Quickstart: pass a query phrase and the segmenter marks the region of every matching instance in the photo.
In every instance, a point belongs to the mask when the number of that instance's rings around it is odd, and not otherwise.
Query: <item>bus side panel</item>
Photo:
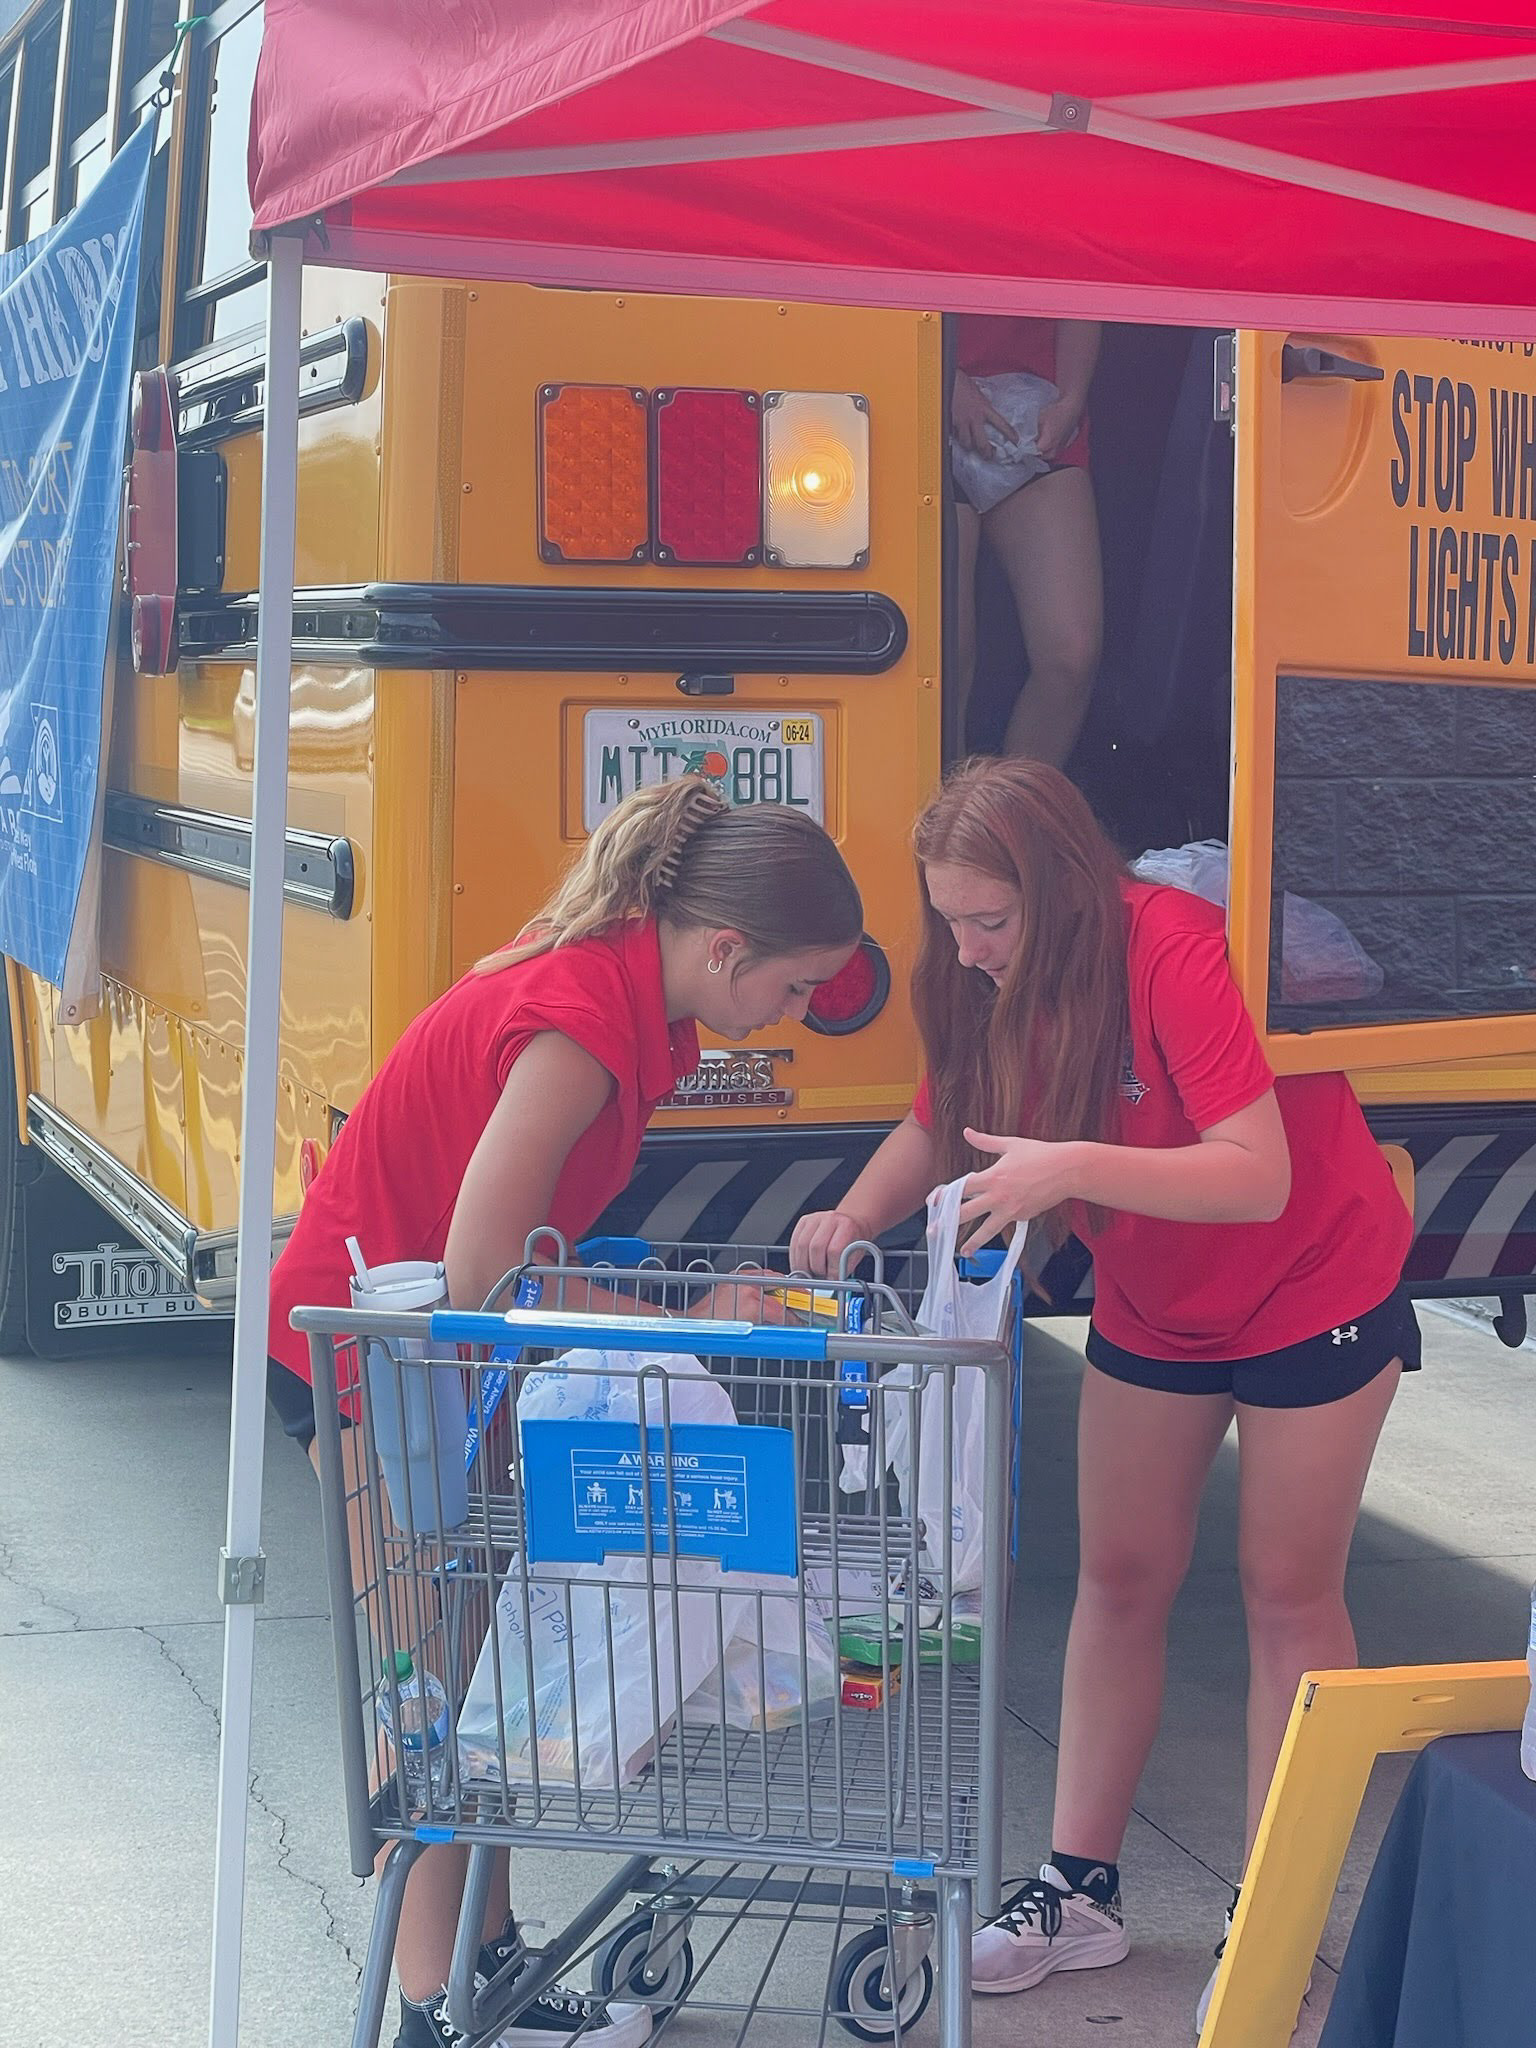
[[[142,853],[107,848],[103,868],[102,957],[108,993],[99,1019],[71,1030],[53,1029],[55,1072],[50,1096],[61,1112],[204,1230],[230,1229],[237,1219],[249,894],[215,873],[188,872]],[[298,664],[291,685],[288,828],[350,841],[355,871],[352,912],[342,920],[310,905],[290,903],[285,916],[279,1211],[298,1207],[301,1137],[329,1138],[326,1102],[355,1100],[371,1069],[370,1033],[374,716],[373,678],[364,667]],[[116,695],[108,789],[213,817],[250,818],[254,759],[254,670],[239,657],[185,662],[178,677],[123,676]],[[371,376],[358,402],[315,414],[301,422],[299,534],[296,563],[298,585],[362,585],[377,574],[379,404],[376,339]],[[236,597],[257,585],[261,456],[260,432],[245,432],[217,443],[228,479],[224,590]],[[305,321],[312,330],[361,314],[379,324],[382,280],[316,273],[306,278]]]
[[[12,1056],[16,1063],[17,1102],[21,1122],[24,1127],[27,1094],[34,1092],[50,1100],[53,1088],[53,1006],[55,993],[52,987],[10,960],[6,960],[6,982],[11,1032]]]
[[[372,1066],[376,1068],[411,1022],[452,980],[452,866],[456,681],[452,671],[383,672],[376,677],[376,753],[374,779],[377,831],[373,893],[377,913],[372,983]],[[464,341],[467,289],[415,279],[391,279],[386,303],[383,358],[382,477],[379,577],[387,582],[440,584],[457,580],[464,426]]]

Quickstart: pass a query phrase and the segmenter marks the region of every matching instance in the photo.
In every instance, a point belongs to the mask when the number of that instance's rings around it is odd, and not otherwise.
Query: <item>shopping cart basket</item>
[[[744,1263],[769,1265],[771,1249],[603,1241],[574,1265],[553,1233],[539,1234],[548,1264],[529,1258],[497,1291],[513,1311],[416,1315],[300,1308],[292,1321],[309,1336],[352,1868],[368,1876],[385,1848],[353,2047],[377,2043],[407,1872],[431,1844],[467,1844],[469,1872],[447,1992],[449,2019],[484,2044],[575,1965],[588,1962],[598,1994],[650,2007],[656,2039],[682,2010],[730,2015],[738,2042],[757,2018],[794,2015],[876,2042],[909,2039],[937,1984],[940,2048],[969,2044],[972,1911],[999,1909],[1002,1685],[1018,1391],[1019,1318],[992,1343],[915,1334],[924,1256],[853,1249],[838,1281],[742,1278],[745,1306],[789,1302],[788,1322],[700,1317],[701,1298]],[[498,1848],[618,1851],[619,1867],[555,1937],[509,1957],[487,1983],[475,1969]],[[984,1414],[984,1554],[978,1585],[955,1585],[949,1547],[915,1515],[916,1475],[937,1460],[948,1527],[957,1415],[979,1400]],[[420,1382],[430,1373],[463,1375],[468,1509],[450,1526],[465,1490],[436,1484],[460,1448],[436,1439],[442,1404],[416,1401],[431,1441],[425,1461],[380,1469]],[[785,2002],[786,1947],[815,1937],[829,1955],[817,2005]],[[750,1930],[757,1947],[748,1983],[732,1970],[728,1940]],[[410,1696],[432,1673],[446,1711]]]

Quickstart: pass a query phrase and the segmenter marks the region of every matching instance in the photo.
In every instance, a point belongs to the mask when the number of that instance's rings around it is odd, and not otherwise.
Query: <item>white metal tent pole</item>
[[[236,1301],[226,1528],[219,1573],[225,1620],[209,2033],[210,2048],[234,2048],[238,2040],[256,1608],[261,1596],[264,1561],[260,1549],[269,1287],[273,1221],[297,475],[302,238],[280,233],[271,239],[268,267],[267,338],[251,859]]]

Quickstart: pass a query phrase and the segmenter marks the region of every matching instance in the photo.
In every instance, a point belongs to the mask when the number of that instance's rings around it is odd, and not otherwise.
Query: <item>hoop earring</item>
[[[712,958],[707,965],[707,971],[712,975],[719,974],[723,968],[723,960],[719,958]]]

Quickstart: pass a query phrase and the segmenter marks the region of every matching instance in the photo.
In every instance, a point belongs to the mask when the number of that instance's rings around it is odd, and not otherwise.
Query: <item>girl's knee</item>
[[[1335,1560],[1268,1555],[1240,1559],[1240,1578],[1245,1610],[1251,1626],[1278,1628],[1308,1624],[1320,1616],[1333,1616],[1343,1604],[1342,1572]]]
[[[1077,1591],[1079,1602],[1119,1619],[1165,1620],[1186,1574],[1189,1560],[1188,1551],[1173,1554],[1131,1546],[1094,1547],[1085,1550],[1081,1559]]]

